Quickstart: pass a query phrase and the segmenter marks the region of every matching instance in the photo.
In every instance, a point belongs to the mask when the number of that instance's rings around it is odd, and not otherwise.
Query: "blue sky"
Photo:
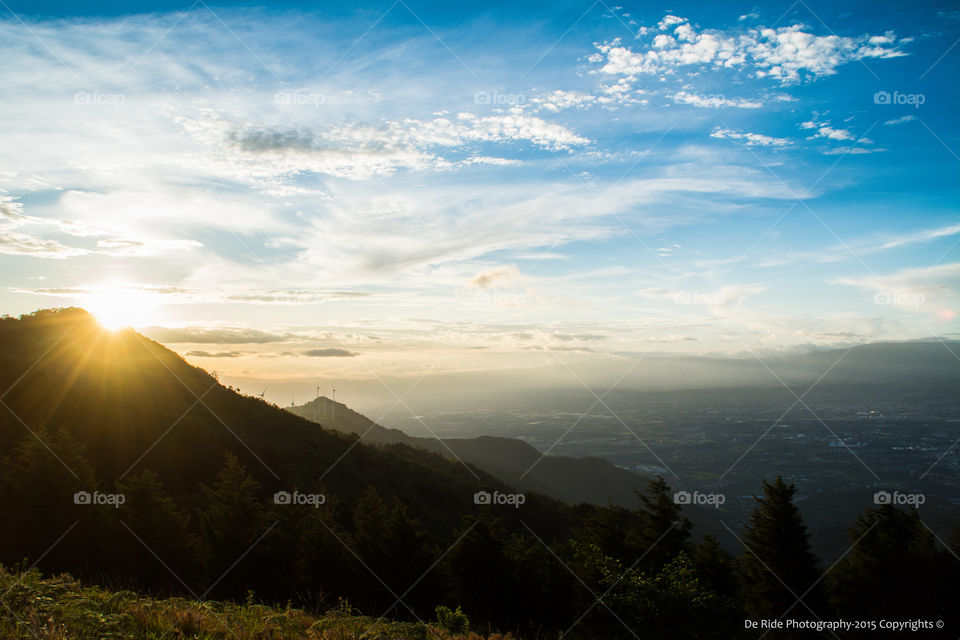
[[[744,354],[958,335],[960,138],[957,125],[960,15],[952,3],[781,3],[743,4],[482,3],[474,7],[399,1],[342,6],[301,3],[139,3],[134,14],[127,3],[8,2],[0,8],[0,57],[5,96],[0,101],[0,298],[4,313],[75,304],[91,307],[106,320],[146,328],[201,366],[244,376],[404,374],[542,364],[552,358],[617,358],[626,353]]]

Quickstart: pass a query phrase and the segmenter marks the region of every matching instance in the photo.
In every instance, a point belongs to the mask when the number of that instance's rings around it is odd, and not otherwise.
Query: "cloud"
[[[209,352],[200,350],[193,350],[183,354],[187,357],[214,358],[234,358],[242,356],[244,352],[234,351]]]
[[[60,260],[88,254],[86,250],[67,246],[55,240],[39,238],[17,232],[5,231],[0,237],[0,254],[27,256]]]
[[[24,218],[22,203],[16,198],[7,194],[0,188],[0,216],[9,220],[14,221]]]
[[[887,126],[896,125],[916,120],[916,116],[912,115],[906,115],[899,118],[888,120],[882,123]]]
[[[829,122],[820,122],[812,120],[803,122],[799,125],[802,129],[815,130],[814,134],[807,139],[822,138],[841,141],[857,139],[849,130],[843,129],[833,128]],[[869,143],[869,140],[864,139],[860,141]]]
[[[686,23],[686,19],[670,14],[668,14],[658,23],[657,28],[662,31],[669,29],[672,25]]]
[[[761,134],[746,132],[739,132],[728,129],[723,129],[718,127],[711,132],[710,137],[720,139],[728,139],[743,142],[748,146],[764,146],[781,147],[789,145],[791,142],[789,139],[772,137]]]
[[[429,120],[407,118],[376,123],[292,128],[282,125],[267,126],[228,122],[219,118],[182,120],[183,127],[198,140],[213,142],[220,136],[223,144],[246,155],[241,161],[250,165],[250,169],[265,174],[282,175],[305,171],[355,179],[364,179],[380,175],[390,175],[401,169],[449,169],[459,165],[443,155],[442,151],[460,149],[476,143],[506,144],[529,143],[537,147],[553,151],[562,151],[589,144],[590,140],[575,133],[566,127],[523,113],[522,109],[514,108],[509,113],[483,116],[463,111],[452,118],[440,117]],[[487,164],[512,164],[510,159],[498,158]],[[478,164],[476,156],[465,164]]]
[[[883,148],[868,148],[852,146],[845,147],[839,147],[822,150],[821,153],[828,155],[844,155],[848,154],[855,155],[860,155],[886,152],[887,150]]]
[[[756,295],[765,291],[766,287],[755,284],[741,284],[737,285],[728,285],[717,289],[705,291],[687,289],[656,287],[637,290],[635,294],[643,298],[652,300],[670,302],[676,305],[687,305],[708,307],[715,311],[725,307],[739,307],[749,297]]]
[[[866,256],[960,234],[960,223],[938,227],[899,233],[895,235],[877,238],[851,240],[840,245],[802,252],[778,252],[777,256],[759,263],[760,267],[779,266],[797,261],[828,263],[851,259],[859,259]]]
[[[715,108],[730,107],[746,109],[758,109],[764,105],[761,101],[738,98],[727,98],[721,95],[709,95],[705,96],[689,93],[681,90],[672,96],[675,102],[682,103],[705,108]]]
[[[304,352],[304,355],[310,357],[355,357],[361,354],[338,348],[326,348],[322,349],[312,349]]]
[[[843,37],[836,35],[818,36],[808,32],[800,24],[773,29],[763,27],[728,31],[712,30],[697,31],[686,18],[668,14],[657,26],[661,32],[643,48],[635,51],[616,40],[597,45],[598,53],[590,58],[592,62],[601,64],[599,71],[604,74],[630,76],[642,74],[667,74],[688,66],[704,66],[716,69],[745,69],[757,78],[770,78],[782,84],[790,84],[835,74],[840,66],[857,60],[890,58],[906,55],[892,31],[880,36]]]
[[[514,265],[506,265],[478,273],[470,282],[470,286],[474,288],[486,289],[514,282],[520,275],[519,269]]]
[[[834,278],[830,283],[856,287],[873,295],[873,302],[879,307],[887,306],[921,311],[940,315],[951,320],[956,314],[957,297],[960,292],[960,263],[949,263],[925,268],[909,268],[882,275],[872,274],[868,276]]]
[[[144,335],[159,342],[167,344],[259,344],[281,342],[291,339],[288,335],[274,334],[247,328],[215,328],[193,327],[177,328],[155,327],[150,327],[140,330]]]
[[[600,98],[595,95],[586,92],[576,91],[555,90],[535,97],[531,100],[531,104],[538,108],[553,112],[557,112],[561,110],[571,108],[584,109],[601,102]]]

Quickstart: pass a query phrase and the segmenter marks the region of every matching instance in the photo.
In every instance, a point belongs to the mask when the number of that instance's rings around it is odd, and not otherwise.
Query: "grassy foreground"
[[[282,640],[512,640],[512,636],[492,635],[484,636],[464,630],[465,618],[455,612],[437,611],[442,623],[412,623],[394,622],[356,615],[345,604],[320,616],[310,614],[298,609],[270,607],[252,603],[200,602],[177,598],[158,599],[127,591],[112,591],[84,585],[69,575],[45,578],[37,570],[18,572],[0,568],[0,639],[71,640],[182,640]]]

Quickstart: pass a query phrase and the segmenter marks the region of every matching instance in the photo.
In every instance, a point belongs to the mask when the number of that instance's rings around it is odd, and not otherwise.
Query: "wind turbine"
[[[259,393],[259,397],[262,401],[264,398],[265,393],[266,389],[266,386],[263,391],[262,391],[260,395]]]

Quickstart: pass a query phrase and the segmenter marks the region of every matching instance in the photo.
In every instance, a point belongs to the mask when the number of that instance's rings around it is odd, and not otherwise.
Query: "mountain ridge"
[[[645,486],[652,478],[619,468],[599,457],[576,458],[547,455],[520,439],[484,435],[474,438],[427,438],[411,436],[398,429],[384,427],[343,404],[322,396],[307,403],[285,408],[289,412],[329,428],[359,436],[364,441],[378,445],[403,444],[419,448],[479,467],[503,481],[524,491],[534,491],[574,504],[579,502],[633,506],[636,502],[635,491]]]

